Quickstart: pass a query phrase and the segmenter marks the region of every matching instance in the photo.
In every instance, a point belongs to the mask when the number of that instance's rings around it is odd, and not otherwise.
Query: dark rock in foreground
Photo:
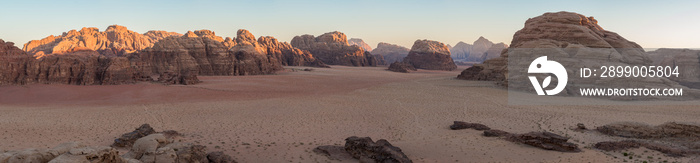
[[[494,129],[490,130],[486,130],[483,132],[483,136],[488,137],[506,137],[512,135],[512,134],[505,131]]]
[[[143,137],[157,132],[148,124],[144,124],[137,128],[131,132],[123,134],[120,138],[115,139],[113,144],[111,145],[114,147],[131,147],[136,140]]]
[[[388,70],[395,72],[409,73],[411,71],[417,71],[417,69],[411,65],[407,63],[401,62],[393,62],[388,68]]]
[[[516,134],[506,138],[510,141],[521,143],[548,150],[552,150],[564,152],[579,152],[581,151],[576,144],[571,143],[567,142],[569,138],[558,135],[553,133],[547,132],[529,132],[531,133],[520,134]]]
[[[470,128],[481,131],[485,130],[489,130],[492,129],[485,125],[477,123],[470,123],[459,121],[454,121],[454,124],[450,126],[450,129],[455,130],[468,129]]]
[[[401,149],[392,145],[388,141],[381,139],[376,142],[372,141],[372,139],[368,137],[357,137],[353,136],[346,139],[345,150],[353,157],[360,160],[360,162],[365,162],[396,163],[409,163],[413,162],[401,151]]]
[[[313,152],[327,156],[329,159],[334,160],[338,160],[340,161],[345,160],[354,159],[345,149],[343,146],[327,145],[323,145],[325,146],[319,146],[313,149]]]

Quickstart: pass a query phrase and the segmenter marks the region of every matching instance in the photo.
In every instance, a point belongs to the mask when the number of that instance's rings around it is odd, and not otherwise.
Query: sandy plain
[[[638,153],[641,158],[626,159],[621,152],[603,152],[590,147],[593,143],[620,139],[591,132],[576,132],[568,129],[580,122],[591,128],[615,122],[639,122],[655,125],[670,121],[700,123],[700,110],[694,105],[666,106],[634,105],[630,106],[561,105],[508,105],[508,91],[491,82],[458,80],[454,78],[464,67],[449,72],[420,70],[412,73],[398,73],[386,71],[384,67],[355,67],[333,66],[333,68],[316,68],[312,71],[298,71],[304,67],[287,67],[286,71],[273,75],[227,77],[200,77],[203,83],[191,86],[168,86],[146,83],[111,86],[34,85],[0,87],[0,150],[15,150],[29,148],[50,148],[67,141],[80,141],[90,145],[109,145],[117,137],[145,123],[151,124],[157,131],[174,130],[184,134],[182,140],[206,145],[209,151],[219,150],[231,155],[239,162],[337,162],[311,151],[318,145],[344,145],[344,139],[350,136],[369,136],[375,140],[384,139],[399,147],[415,162],[614,162],[650,160],[654,162],[692,162],[694,158],[673,158],[644,148],[628,151]],[[567,136],[584,150],[579,153],[566,153],[544,150],[495,138],[484,137],[476,130],[450,130],[449,126],[454,120],[481,123],[493,128],[516,133],[535,131],[548,131]],[[349,158],[340,162],[356,162]]]

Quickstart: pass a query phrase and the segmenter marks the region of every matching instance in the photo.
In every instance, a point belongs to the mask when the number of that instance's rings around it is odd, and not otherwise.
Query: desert
[[[43,26],[45,31],[19,30],[27,33],[18,36],[14,30],[25,26],[0,27],[0,163],[110,163],[351,162],[374,163],[519,162],[680,162],[700,162],[700,91],[698,87],[699,49],[675,47],[689,44],[647,39],[672,34],[662,30],[641,30],[653,27],[641,25],[629,28],[619,14],[601,13],[582,5],[581,10],[596,13],[596,17],[575,11],[548,11],[516,9],[500,4],[514,14],[480,14],[478,23],[467,17],[449,18],[435,13],[473,13],[477,10],[453,10],[460,2],[433,2],[451,10],[439,9],[431,4],[412,3],[410,10],[399,10],[382,3],[371,5],[348,4],[340,1],[336,4],[291,2],[251,2],[233,10],[216,10],[231,3],[213,1],[202,4],[174,3],[189,7],[187,19],[177,19],[178,24],[167,27],[155,25],[176,20],[158,7],[119,16],[107,16],[97,22],[104,30],[85,23],[65,22],[68,26]],[[588,91],[657,89],[656,94],[636,95]],[[599,68],[607,71],[583,77],[584,68]],[[646,67],[644,76],[633,76],[633,68]],[[374,7],[384,7],[379,15],[365,16]],[[151,18],[156,12],[159,17],[140,22],[133,15]],[[659,94],[661,89],[682,90],[671,94]],[[365,13],[339,10],[352,8]],[[248,8],[265,3],[264,8]],[[136,5],[131,9],[139,9],[146,5]],[[103,24],[110,21],[127,24]],[[27,4],[16,3],[19,9]],[[658,15],[647,16],[661,20]],[[477,40],[470,44],[463,40]]]

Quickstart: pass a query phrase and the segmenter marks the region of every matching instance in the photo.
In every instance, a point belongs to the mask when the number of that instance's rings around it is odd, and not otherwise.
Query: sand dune
[[[655,106],[512,106],[507,104],[507,90],[488,82],[457,80],[453,78],[464,68],[448,72],[420,70],[414,73],[393,73],[378,67],[353,67],[335,66],[331,69],[317,68],[312,71],[286,71],[275,75],[228,77],[201,77],[203,84],[191,86],[167,86],[145,83],[132,85],[100,86],[38,85],[0,87],[0,149],[48,148],[67,141],[80,141],[97,145],[108,145],[119,135],[147,122],[159,130],[175,130],[183,133],[186,141],[198,142],[212,149],[222,150],[240,162],[328,162],[328,158],[311,152],[313,148],[320,145],[344,144],[344,139],[350,136],[369,136],[375,139],[386,139],[403,150],[415,162],[622,162],[622,153],[603,152],[589,147],[596,142],[617,139],[594,133],[578,133],[568,128],[582,122],[591,128],[619,121],[641,122],[656,125],[670,121],[700,123],[700,110],[693,106],[659,107]],[[566,153],[543,150],[494,138],[482,137],[479,130],[448,130],[454,120],[482,123],[491,127],[511,132],[547,131],[568,136],[584,150],[579,153]],[[691,158],[669,158],[657,152],[640,149],[634,153],[645,153],[657,160],[688,162]],[[286,67],[290,69],[302,69],[298,67]]]

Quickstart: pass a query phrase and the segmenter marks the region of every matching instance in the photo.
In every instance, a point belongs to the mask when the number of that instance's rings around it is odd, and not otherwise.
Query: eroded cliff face
[[[100,54],[108,56],[120,56],[150,47],[158,41],[170,36],[181,36],[178,33],[162,31],[150,31],[143,34],[137,33],[129,30],[125,27],[117,25],[112,25],[102,32],[98,29],[93,27],[87,27],[83,28],[79,31],[73,30],[66,32],[59,36],[51,36],[38,40],[31,41],[25,44],[23,50],[37,58],[59,54],[64,54],[71,51],[82,50],[91,50],[96,51]]]
[[[14,46],[13,43],[8,43],[0,40],[0,74],[0,85],[25,84],[34,83],[53,84],[92,85],[128,84],[140,81],[148,81],[147,77],[141,76],[135,69],[131,67],[130,61],[125,57],[112,57],[100,55],[98,52],[88,49],[75,49],[65,52],[61,55],[56,55],[48,56],[37,59]]]
[[[334,65],[359,66],[377,66],[377,59],[372,55],[368,55],[360,46],[349,46],[346,35],[340,32],[334,31],[336,32],[331,32],[315,37],[312,35],[307,35],[297,36],[292,39],[291,44],[293,47],[308,51],[316,58],[327,64]]]

